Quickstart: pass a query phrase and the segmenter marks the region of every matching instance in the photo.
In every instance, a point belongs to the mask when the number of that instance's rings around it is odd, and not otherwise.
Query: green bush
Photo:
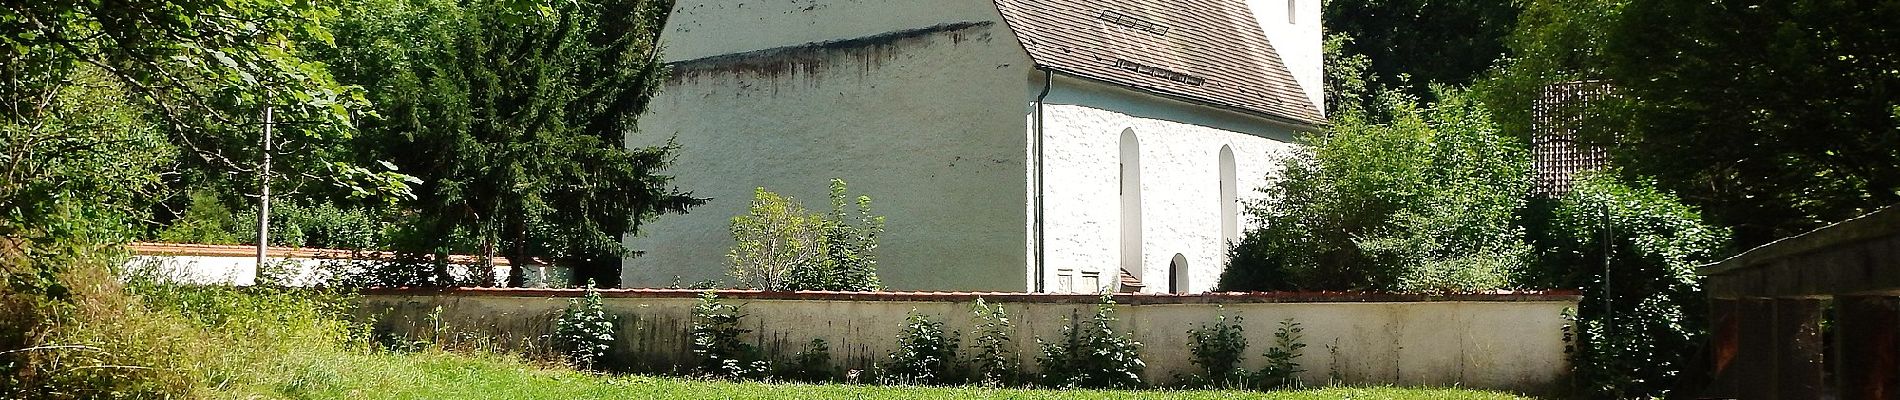
[[[1298,374],[1305,371],[1297,361],[1302,354],[1302,349],[1307,346],[1303,342],[1303,328],[1292,319],[1281,320],[1279,328],[1274,333],[1274,344],[1264,355],[1268,363],[1258,374],[1260,387],[1270,389],[1297,387],[1301,386]]]
[[[781,377],[807,382],[819,383],[833,381],[836,377],[835,369],[832,364],[832,358],[826,341],[822,339],[812,339],[805,347],[795,355],[791,364],[783,368],[778,372]]]
[[[239,244],[236,232],[242,230],[242,224],[228,207],[208,191],[193,191],[188,194],[189,203],[183,215],[173,221],[156,236],[159,241],[171,243],[225,244]]]
[[[1239,367],[1249,345],[1241,325],[1243,319],[1237,316],[1230,318],[1224,315],[1217,315],[1215,323],[1211,326],[1204,324],[1187,332],[1190,339],[1188,346],[1192,357],[1191,362],[1202,369],[1202,375],[1182,378],[1184,386],[1206,388],[1243,388],[1247,386],[1251,374]]]
[[[378,250],[390,246],[390,224],[371,209],[340,207],[334,203],[320,201],[303,204],[293,202],[273,202],[270,215],[270,243],[275,246],[363,250]],[[252,208],[240,213],[235,217],[240,225],[249,228],[236,230],[235,237],[242,243],[256,243],[257,238],[255,226],[257,210]]]
[[[1070,388],[1138,388],[1143,386],[1140,376],[1146,365],[1139,357],[1140,344],[1127,334],[1117,334],[1111,325],[1115,321],[1112,296],[1104,294],[1092,318],[1085,321],[1073,316],[1066,318],[1062,340],[1055,342],[1044,342],[1038,338],[1043,353],[1038,359],[1041,369],[1040,379],[1048,386]]]
[[[615,318],[607,314],[603,307],[599,293],[590,282],[583,298],[570,301],[569,305],[557,321],[553,341],[557,350],[564,355],[570,364],[581,369],[595,369],[604,360],[615,339]]]
[[[1529,158],[1522,146],[1496,129],[1485,107],[1461,91],[1439,88],[1441,103],[1425,107],[1402,95],[1387,93],[1380,97],[1378,114],[1350,111],[1336,118],[1325,133],[1301,137],[1304,144],[1285,159],[1285,169],[1261,190],[1268,196],[1248,206],[1249,213],[1261,223],[1231,249],[1231,260],[1220,281],[1220,290],[1376,290],[1418,292],[1460,292],[1510,287],[1530,258],[1523,230],[1515,222],[1529,188]]]
[[[990,305],[979,297],[973,306],[972,312],[976,322],[974,343],[977,351],[973,361],[978,383],[988,386],[998,386],[1015,385],[1021,381],[1020,354],[1015,350],[1012,334],[1014,327],[1006,311],[999,305]]]
[[[1705,336],[1707,301],[1694,272],[1697,266],[1718,260],[1727,253],[1728,231],[1704,223],[1696,210],[1646,184],[1629,185],[1618,181],[1613,172],[1580,177],[1570,195],[1540,204],[1530,218],[1540,261],[1530,277],[1533,286],[1579,289],[1586,295],[1573,316],[1575,320],[1566,330],[1572,362],[1583,390],[1595,397],[1641,397],[1659,395],[1668,390]]]
[[[891,378],[901,383],[942,384],[954,383],[958,365],[957,350],[959,339],[954,332],[944,332],[941,321],[934,321],[914,310],[906,317],[906,327],[898,334],[898,349],[889,355],[890,363],[885,369]]]
[[[740,321],[744,316],[740,306],[727,304],[719,300],[713,291],[703,293],[693,311],[693,320],[691,329],[692,351],[698,358],[698,372],[709,376],[727,379],[762,378],[769,372],[769,365],[764,361],[755,347],[745,342],[741,336],[750,331],[740,327]]]
[[[882,231],[884,218],[871,214],[869,196],[860,196],[848,202],[845,181],[833,178],[829,196],[833,210],[827,214],[811,213],[793,199],[758,187],[747,213],[733,218],[730,227],[735,243],[728,253],[729,274],[742,287],[773,291],[808,290],[853,291],[878,290],[879,284],[875,273],[877,238]],[[855,213],[848,212],[846,204],[855,204]]]

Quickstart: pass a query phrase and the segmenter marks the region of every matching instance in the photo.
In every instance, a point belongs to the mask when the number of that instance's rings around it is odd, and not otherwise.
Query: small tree
[[[1248,372],[1240,368],[1240,364],[1245,357],[1245,351],[1249,345],[1241,325],[1242,318],[1238,316],[1232,317],[1232,321],[1225,315],[1217,315],[1215,323],[1211,326],[1203,324],[1201,327],[1187,331],[1190,337],[1189,347],[1193,363],[1201,367],[1204,374],[1194,386],[1230,387],[1245,386]]]
[[[956,351],[959,340],[953,332],[944,332],[941,321],[934,321],[913,310],[906,319],[906,327],[898,336],[899,344],[898,349],[889,355],[891,363],[887,369],[894,377],[905,382],[929,384],[949,384],[957,363]]]
[[[698,357],[700,373],[722,378],[735,379],[763,376],[770,367],[760,359],[756,348],[742,340],[741,335],[750,331],[740,327],[739,322],[744,316],[740,306],[727,304],[719,300],[715,292],[707,291],[701,295],[700,300],[694,309],[691,334],[692,342],[692,352]]]
[[[1302,349],[1307,346],[1303,342],[1303,329],[1298,322],[1288,318],[1280,322],[1279,327],[1275,332],[1273,346],[1264,354],[1268,363],[1259,374],[1260,386],[1268,389],[1296,387],[1301,384],[1297,374],[1305,371],[1297,361],[1302,354]]]
[[[809,282],[800,282],[806,287],[821,290],[850,291],[867,291],[876,290],[880,283],[876,275],[877,262],[875,254],[877,239],[883,230],[884,217],[872,214],[870,209],[871,199],[868,195],[849,199],[845,181],[833,178],[831,184],[829,195],[832,212],[826,216],[826,247],[830,270],[825,274],[809,274],[819,279]],[[856,213],[848,216],[847,206],[855,203]]]
[[[867,195],[849,199],[844,181],[832,178],[830,193],[831,212],[827,214],[810,213],[793,199],[758,187],[748,213],[733,218],[731,229],[736,243],[728,254],[730,274],[741,286],[773,291],[786,290],[870,291],[878,288],[875,253],[878,235],[883,231],[884,218],[870,213],[871,200]],[[855,215],[847,210],[851,203],[856,205]]]
[[[572,301],[556,323],[555,344],[570,364],[583,369],[593,369],[604,359],[614,340],[614,318],[605,312],[598,292],[590,281],[587,286],[586,294],[583,298]]]
[[[788,198],[762,188],[756,188],[754,199],[747,214],[734,217],[731,224],[731,231],[736,242],[728,254],[730,274],[741,286],[771,291],[796,290],[794,273],[799,270],[828,270],[830,261],[828,255],[826,222],[822,216],[808,213],[805,208]]]
[[[1011,332],[1014,328],[1005,310],[999,305],[992,306],[979,297],[972,309],[976,323],[976,331],[975,346],[978,352],[973,360],[981,385],[998,386],[1013,384],[1018,381],[1020,362],[1019,354],[1012,347]]]

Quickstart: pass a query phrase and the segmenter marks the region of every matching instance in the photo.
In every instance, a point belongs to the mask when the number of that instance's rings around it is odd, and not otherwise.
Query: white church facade
[[[1294,136],[1324,124],[1318,0],[679,0],[662,35],[663,57],[674,71],[629,142],[634,146],[677,144],[674,185],[712,201],[685,214],[660,216],[624,241],[641,255],[623,260],[623,286],[650,286],[724,278],[730,218],[744,212],[755,187],[766,187],[822,210],[829,178],[846,179],[853,194],[868,194],[888,223],[879,248],[879,277],[892,290],[1191,293],[1212,289],[1225,264],[1227,247],[1249,224],[1242,208],[1279,168],[1275,156],[1291,147]]]

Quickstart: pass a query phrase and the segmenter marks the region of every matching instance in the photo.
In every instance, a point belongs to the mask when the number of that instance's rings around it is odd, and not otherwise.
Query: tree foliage
[[[1624,184],[1611,172],[1580,178],[1571,193],[1559,199],[1539,201],[1527,219],[1539,259],[1528,283],[1540,287],[1578,289],[1585,294],[1567,331],[1573,363],[1583,387],[1592,397],[1627,398],[1655,396],[1670,388],[1703,339],[1706,325],[1705,299],[1694,270],[1727,254],[1728,230],[1704,223],[1696,210],[1648,184]]]
[[[1363,57],[1371,79],[1368,84],[1390,88],[1419,97],[1432,96],[1429,84],[1466,85],[1506,54],[1504,38],[1516,23],[1519,8],[1517,2],[1496,0],[1324,0],[1322,7],[1324,27],[1328,33],[1329,46],[1338,38],[1339,52],[1329,53],[1327,59]]]
[[[1368,105],[1372,104],[1376,93],[1382,91],[1377,77],[1371,70],[1371,60],[1367,55],[1347,52],[1347,44],[1355,40],[1346,34],[1335,33],[1327,35],[1322,45],[1325,83],[1323,90],[1325,95],[1326,115],[1337,116],[1357,113],[1363,116],[1367,109]]]
[[[1363,112],[1340,115],[1326,133],[1302,137],[1304,145],[1285,159],[1285,169],[1262,190],[1267,197],[1247,208],[1260,224],[1238,243],[1220,283],[1221,290],[1340,290],[1463,291],[1510,287],[1530,254],[1514,219],[1528,191],[1528,157],[1523,147],[1496,130],[1483,106],[1460,92],[1441,89],[1441,102],[1426,109],[1405,95],[1387,92],[1378,106],[1390,122],[1373,124]]]
[[[336,45],[328,55],[341,80],[368,87],[380,117],[363,122],[362,155],[387,159],[421,179],[408,227],[395,241],[400,251],[431,256],[437,268],[419,283],[454,284],[444,264],[448,252],[470,252],[505,255],[518,270],[509,275],[514,286],[523,275],[519,268],[539,260],[575,267],[575,282],[592,279],[615,286],[621,257],[630,255],[620,241],[623,235],[636,232],[641,222],[661,213],[680,212],[704,202],[674,190],[662,171],[670,161],[673,147],[628,148],[625,140],[660,85],[666,69],[658,60],[657,36],[672,6],[666,0],[607,0],[552,3],[364,0],[347,5],[352,12],[335,22]]]
[[[1655,0],[1542,0],[1527,2],[1521,22],[1510,38],[1513,58],[1484,83],[1485,99],[1499,107],[1500,123],[1509,130],[1529,135],[1530,104],[1552,83],[1582,80],[1607,80],[1615,90],[1609,99],[1586,107],[1581,140],[1608,148],[1628,180],[1650,180],[1704,210],[1712,222],[1734,228],[1737,242],[1746,246],[1789,236],[1900,201],[1900,122],[1893,111],[1900,103],[1891,93],[1900,87],[1899,29],[1890,22],[1900,17],[1900,6],[1867,2],[1690,2]]]
[[[130,2],[28,2],[9,4],[0,16],[0,98],[9,103],[0,107],[8,120],[41,120],[48,99],[79,74],[96,75],[85,80],[111,82],[136,106],[143,109],[172,145],[185,151],[180,166],[205,171],[191,176],[227,180],[242,172],[248,185],[260,151],[261,115],[266,105],[273,109],[279,152],[276,172],[300,180],[334,184],[359,197],[401,197],[409,193],[403,176],[387,170],[362,167],[338,153],[338,146],[351,135],[352,112],[363,105],[362,91],[333,81],[323,63],[312,61],[302,43],[323,43],[331,38],[320,22],[335,15],[335,10],[320,2],[143,0]]]
[[[1610,30],[1605,48],[1605,75],[1624,89],[1617,111],[1629,124],[1603,133],[1614,144],[1616,160],[1632,176],[1648,177],[1706,211],[1714,222],[1734,228],[1739,243],[1754,246],[1900,202],[1900,119],[1893,114],[1900,97],[1900,3],[1867,1],[1780,1],[1700,2],[1631,0]]]
[[[1607,63],[1602,51],[1608,35],[1604,27],[1613,25],[1619,18],[1627,0],[1534,0],[1525,2],[1516,28],[1504,38],[1511,54],[1509,58],[1499,61],[1493,70],[1475,84],[1475,91],[1487,104],[1491,104],[1500,127],[1527,142],[1532,134],[1532,105],[1543,95],[1546,85],[1584,80],[1603,79],[1603,71]],[[1567,128],[1600,129],[1601,124],[1593,120],[1583,126]]]

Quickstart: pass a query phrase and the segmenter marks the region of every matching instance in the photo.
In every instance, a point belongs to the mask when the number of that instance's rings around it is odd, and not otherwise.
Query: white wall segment
[[[1322,42],[1321,0],[1246,0],[1255,18],[1284,64],[1304,93],[1320,112],[1325,112]]]
[[[1064,271],[1115,274],[1121,262],[1120,145],[1122,132],[1132,130],[1140,142],[1141,276],[1148,292],[1164,293],[1175,291],[1168,286],[1169,265],[1178,253],[1189,267],[1187,293],[1212,290],[1225,264],[1220,155],[1223,145],[1235,152],[1236,201],[1243,203],[1261,197],[1256,189],[1265,185],[1268,175],[1279,172],[1277,156],[1291,148],[1292,128],[1252,116],[1158,98],[1125,89],[1058,75],[1045,107],[1045,180],[1047,263],[1045,279],[1058,280]],[[1244,216],[1228,214],[1243,229],[1249,223]],[[1075,287],[1069,291],[1086,292],[1088,288]],[[1053,284],[1050,291],[1064,291]]]

